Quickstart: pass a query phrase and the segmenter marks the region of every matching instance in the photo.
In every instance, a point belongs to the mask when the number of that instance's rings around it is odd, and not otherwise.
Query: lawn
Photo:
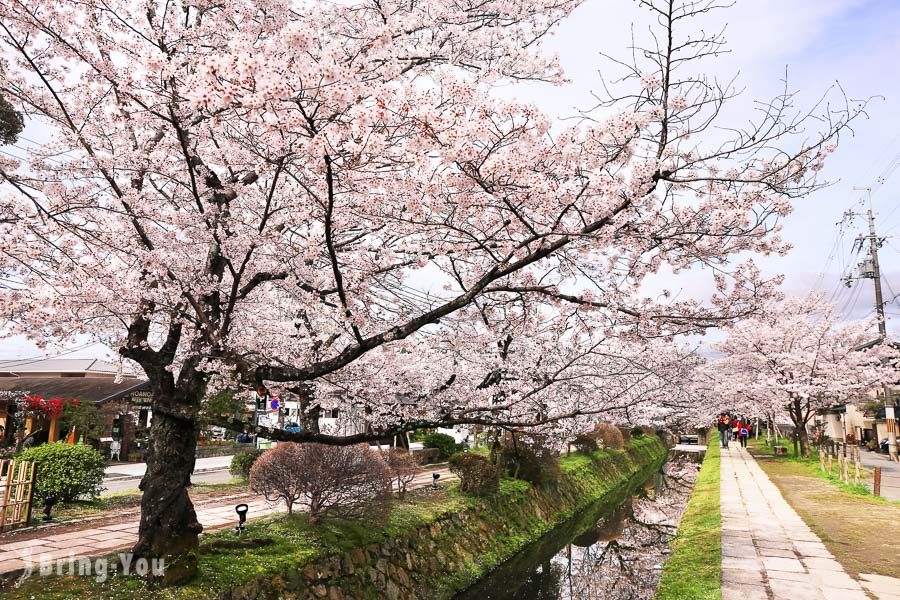
[[[716,439],[712,435],[703,464],[696,480],[695,487],[685,511],[672,544],[672,554],[666,563],[656,596],[657,600],[718,600],[722,599],[721,586],[721,525],[720,502],[720,467],[719,448]]]
[[[761,467],[804,521],[822,540],[830,551],[852,576],[856,576],[860,573],[874,573],[885,576],[900,577],[900,563],[896,558],[900,553],[900,538],[890,533],[892,524],[900,523],[900,504],[873,496],[863,484],[845,484],[821,471],[818,460],[789,457],[774,457],[769,449],[761,443],[755,443],[749,448]]]

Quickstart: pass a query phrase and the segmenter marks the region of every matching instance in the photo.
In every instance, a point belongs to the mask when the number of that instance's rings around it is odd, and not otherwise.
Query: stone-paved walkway
[[[742,448],[733,445],[721,453],[722,574],[723,600],[865,600],[869,598],[858,583],[848,575],[817,537],[786,502],[779,491],[749,454]]]
[[[139,522],[137,518],[125,522],[94,527],[55,535],[50,533],[41,537],[17,542],[0,543],[0,575],[22,571],[28,564],[37,566],[44,562],[55,563],[60,559],[103,556],[131,547],[136,543]],[[236,501],[197,509],[197,518],[207,532],[236,524],[237,518],[234,508]],[[274,507],[260,497],[247,502],[249,507],[248,518],[251,520],[285,510],[280,505]],[[409,485],[411,489],[423,487],[432,483],[432,470],[419,473]],[[441,474],[441,481],[456,479],[445,466],[433,470]]]

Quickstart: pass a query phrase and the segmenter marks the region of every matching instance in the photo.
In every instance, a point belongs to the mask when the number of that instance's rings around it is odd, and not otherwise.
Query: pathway
[[[58,559],[104,556],[132,546],[136,543],[139,524],[138,517],[123,522],[98,526],[60,534],[50,534],[24,541],[0,543],[0,575],[21,571],[29,564],[36,566],[43,562],[51,561],[54,565]],[[236,503],[232,501],[226,504],[210,505],[196,509],[198,519],[206,531],[236,525],[237,519],[234,507]],[[259,496],[247,502],[249,509],[248,516],[250,520],[283,511],[281,505],[274,507]],[[432,484],[432,472],[441,473],[441,482],[455,479],[446,466],[419,473],[410,485],[411,490]]]
[[[721,450],[722,575],[723,600],[865,600],[869,598],[858,583],[847,574],[822,543],[784,499],[779,491],[748,453],[737,445]],[[880,598],[894,600],[891,595]]]

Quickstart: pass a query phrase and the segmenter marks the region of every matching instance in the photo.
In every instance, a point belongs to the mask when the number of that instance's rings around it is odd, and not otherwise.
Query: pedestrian
[[[717,427],[719,435],[720,446],[727,449],[730,435],[729,428],[729,420],[727,415],[723,414],[718,417]]]
[[[741,424],[740,420],[737,416],[732,419],[731,426],[732,436],[734,441],[738,441],[739,437],[739,433]]]
[[[740,433],[739,431],[740,439],[740,443],[743,448],[747,448],[747,440],[749,436],[750,427],[749,423],[742,423],[740,427]]]

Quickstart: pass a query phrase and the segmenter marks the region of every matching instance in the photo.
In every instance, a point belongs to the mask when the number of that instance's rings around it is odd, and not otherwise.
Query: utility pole
[[[864,189],[868,196],[868,207],[867,214],[869,230],[869,251],[871,263],[871,272],[864,268],[860,274],[860,278],[871,278],[874,282],[876,311],[879,334],[884,342],[888,342],[884,306],[878,251],[880,240],[876,234],[874,215],[871,195],[872,187],[855,189]],[[889,385],[883,385],[885,417],[888,439],[889,454],[892,460],[898,460],[898,452],[893,398]],[[862,247],[863,238],[857,238]]]

